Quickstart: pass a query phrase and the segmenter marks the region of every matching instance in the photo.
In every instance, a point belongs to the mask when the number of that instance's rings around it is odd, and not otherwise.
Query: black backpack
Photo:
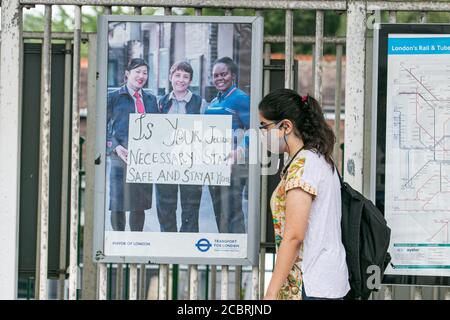
[[[349,274],[349,281],[351,289],[344,299],[368,299],[372,291],[378,291],[368,287],[367,280],[372,275],[368,270],[368,266],[378,266],[380,273],[380,283],[383,278],[384,272],[391,259],[388,250],[391,232],[382,213],[373,203],[351,187],[348,183],[344,182],[338,172],[341,185],[342,213],[341,227],[342,229],[342,239],[346,252],[346,258]]]

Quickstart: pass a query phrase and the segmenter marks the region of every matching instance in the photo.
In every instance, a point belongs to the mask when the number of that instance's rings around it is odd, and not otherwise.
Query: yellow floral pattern
[[[283,238],[285,225],[286,195],[287,191],[298,187],[315,196],[317,195],[317,191],[310,185],[304,181],[301,180],[304,170],[306,157],[300,152],[292,162],[287,171],[281,178],[281,180],[274,192],[271,199],[271,208],[275,234],[276,249],[277,253]],[[302,289],[302,276],[300,267],[302,258],[301,257],[303,250],[303,243],[299,253],[287,279],[278,294],[277,299],[284,300],[300,300],[302,296],[301,287]]]

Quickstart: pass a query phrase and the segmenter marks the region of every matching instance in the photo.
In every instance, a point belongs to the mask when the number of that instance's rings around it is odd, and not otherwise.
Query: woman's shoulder
[[[234,94],[241,95],[249,96],[245,91],[240,88],[236,86],[235,87]]]
[[[218,98],[217,97],[213,99],[209,104],[207,108],[207,110],[211,111],[212,110],[217,110],[222,109],[222,105]]]
[[[108,95],[107,93],[108,98],[114,97],[118,96],[123,89],[123,87],[118,87],[120,88],[115,88],[111,90],[110,88],[108,91]]]
[[[308,167],[319,168],[324,168],[329,166],[328,162],[326,161],[325,156],[321,154],[321,153],[314,149],[303,150],[305,156],[307,165]]]
[[[161,103],[169,99],[170,95],[170,93],[167,93],[167,94],[156,96],[155,97],[158,102]]]
[[[107,104],[110,105],[115,105],[119,103],[120,103],[120,97],[122,96],[123,88],[124,87],[120,87],[108,92],[107,97]]]
[[[323,174],[325,167],[324,163],[326,162],[323,156],[315,150],[302,150],[294,159],[287,172],[287,188],[299,187],[316,197],[317,195],[317,191],[322,180]]]
[[[196,93],[192,93],[192,95],[191,99],[194,99],[194,101],[200,102],[200,103],[204,101],[204,99],[200,95]]]
[[[314,170],[321,166],[326,162],[323,156],[314,149],[305,149],[298,153],[298,154],[293,160],[288,170],[288,172],[292,173],[296,172],[300,169],[304,170],[306,168]]]
[[[287,176],[289,177],[293,175],[301,174],[303,171],[306,162],[307,156],[308,155],[304,152],[306,151],[301,151],[292,161],[287,170]]]
[[[142,91],[143,97],[147,97],[148,98],[156,101],[157,99],[157,97],[149,91],[147,90],[142,89]]]
[[[250,99],[250,97],[246,92],[241,89],[237,87],[233,93],[230,97],[230,98],[239,99]]]

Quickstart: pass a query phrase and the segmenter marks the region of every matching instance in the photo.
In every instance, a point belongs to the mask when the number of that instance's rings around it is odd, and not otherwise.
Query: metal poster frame
[[[385,177],[386,132],[387,90],[388,58],[388,40],[389,34],[450,34],[450,24],[375,24],[373,51],[372,115],[371,168],[371,188],[370,193],[371,199],[384,214],[385,185],[383,181],[383,189],[378,191],[376,185],[378,177]],[[383,280],[383,284],[406,285],[435,286],[450,286],[450,277],[442,276],[414,275],[407,274],[399,275],[385,274]]]
[[[257,103],[262,99],[263,42],[263,17],[238,17],[228,16],[224,17],[194,16],[135,16],[107,15],[100,16],[98,22],[97,100],[96,124],[95,177],[94,239],[93,258],[95,262],[108,263],[158,263],[232,265],[258,265],[258,257],[260,242],[260,180],[261,170],[259,158],[255,164],[249,164],[248,181],[248,228],[246,236],[246,257],[242,258],[209,257],[127,256],[119,256],[105,255],[105,217],[106,211],[106,117],[108,54],[108,26],[110,22],[181,23],[207,23],[230,24],[251,24],[251,66],[250,113],[250,129],[257,129],[259,123]],[[250,143],[250,150],[259,150],[257,139],[251,138]],[[200,232],[198,239],[204,238]],[[161,242],[159,246],[165,246]],[[166,250],[170,251],[169,245]]]

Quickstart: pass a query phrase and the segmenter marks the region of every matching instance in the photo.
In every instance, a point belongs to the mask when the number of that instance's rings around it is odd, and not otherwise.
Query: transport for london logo
[[[203,238],[201,239],[199,239],[195,245],[199,251],[204,252],[208,251],[211,247],[212,246],[211,244],[207,239]]]

